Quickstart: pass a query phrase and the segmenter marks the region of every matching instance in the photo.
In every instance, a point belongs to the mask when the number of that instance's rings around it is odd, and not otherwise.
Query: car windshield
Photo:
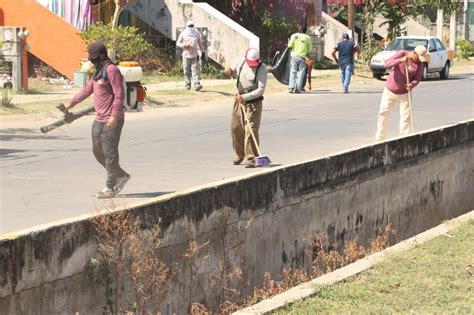
[[[409,51],[414,50],[415,47],[419,45],[423,45],[423,46],[427,47],[428,41],[425,39],[403,38],[396,38],[389,44],[385,50],[388,51],[392,51],[407,50]]]

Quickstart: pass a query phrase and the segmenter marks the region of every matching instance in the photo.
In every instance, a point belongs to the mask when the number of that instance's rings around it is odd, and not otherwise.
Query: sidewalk
[[[64,90],[58,91],[47,92],[40,94],[15,94],[13,98],[13,104],[19,105],[23,104],[44,102],[53,101],[61,101],[70,99],[81,89],[77,87],[72,88],[64,88]],[[146,86],[148,92],[178,90],[184,90],[184,80],[172,81],[148,84]],[[227,79],[209,79],[205,80],[201,80],[201,82],[204,87],[216,87],[231,84],[231,81]],[[323,77],[337,75],[339,74],[339,69],[334,70],[313,70],[311,77],[315,79]],[[273,75],[269,72],[269,80],[274,80]]]

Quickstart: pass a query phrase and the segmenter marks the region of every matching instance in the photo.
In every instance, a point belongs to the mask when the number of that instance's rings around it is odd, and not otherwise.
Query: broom
[[[258,156],[254,158],[255,167],[265,166],[271,164],[271,159],[267,156],[262,156],[262,155],[254,133],[252,129],[246,112],[244,107],[242,103],[239,102],[239,106],[241,110],[243,113],[244,117],[249,129],[254,143],[257,150]],[[238,89],[238,88],[232,75],[231,74],[231,78],[236,90],[236,94],[239,94]]]
[[[412,108],[412,103],[411,90],[412,89],[408,90],[408,99],[409,107],[411,122],[411,130],[412,134],[415,130],[414,129],[413,115]],[[406,76],[407,84],[411,83],[410,82],[409,80],[408,67],[408,59],[407,62],[405,64]]]

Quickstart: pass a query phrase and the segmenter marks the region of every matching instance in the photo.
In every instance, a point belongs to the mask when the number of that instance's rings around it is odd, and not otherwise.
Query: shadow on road
[[[220,94],[226,96],[233,96],[234,94],[232,93],[220,91],[214,90],[202,90],[198,93],[215,93]]]
[[[73,138],[66,135],[57,135],[58,131],[59,132],[63,132],[70,127],[66,125],[65,127],[59,128],[55,131],[56,135],[44,134],[40,133],[39,126],[38,129],[34,128],[6,128],[0,129],[0,141],[13,141],[35,139],[62,139],[75,140],[81,138]]]
[[[308,92],[305,93],[308,94],[312,94],[327,95],[334,94],[338,95],[343,94],[381,94],[382,92],[382,90],[376,89],[378,90],[373,90],[369,91],[365,90],[361,91],[349,91],[349,93],[344,93],[343,91],[339,92],[340,91],[321,90],[312,90]]]
[[[16,160],[20,159],[34,157],[38,155],[30,155],[32,154],[24,155],[19,155],[19,153],[26,152],[25,150],[9,149],[0,149],[0,159],[5,160]]]

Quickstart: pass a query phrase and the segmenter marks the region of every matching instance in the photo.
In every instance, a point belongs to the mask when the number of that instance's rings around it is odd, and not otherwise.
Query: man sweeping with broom
[[[267,71],[262,62],[260,62],[258,49],[250,48],[246,52],[244,57],[238,58],[232,66],[225,68],[224,72],[227,77],[231,77],[237,79],[236,88],[237,92],[232,113],[231,127],[231,131],[234,153],[233,165],[238,165],[246,158],[245,168],[250,168],[267,165],[271,163],[268,157],[260,155],[259,142],[259,135],[258,133],[261,119],[263,95],[265,90],[267,79]]]
[[[390,109],[395,105],[400,105],[400,124],[399,129],[400,135],[406,135],[414,131],[411,103],[411,90],[418,85],[421,80],[424,64],[426,61],[426,48],[420,44],[412,51],[400,50],[385,62],[384,66],[392,69],[386,82],[381,101],[380,108],[378,115],[378,120],[376,136],[376,141],[381,141],[385,139],[386,133],[386,122]]]

